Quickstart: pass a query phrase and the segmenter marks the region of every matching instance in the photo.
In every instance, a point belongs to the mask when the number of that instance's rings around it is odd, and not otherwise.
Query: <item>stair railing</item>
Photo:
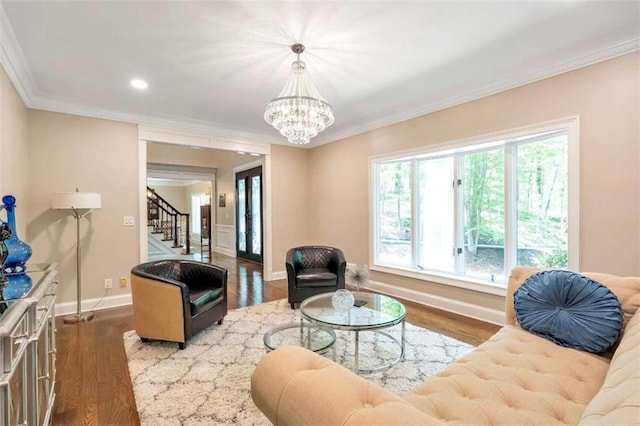
[[[184,248],[182,254],[191,254],[190,249],[190,214],[180,212],[172,205],[157,193],[154,189],[147,187],[147,225],[153,227],[153,233],[163,234],[163,241],[169,241],[173,240],[173,248]]]

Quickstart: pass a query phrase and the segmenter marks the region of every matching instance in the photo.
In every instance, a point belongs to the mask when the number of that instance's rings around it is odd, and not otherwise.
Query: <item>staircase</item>
[[[191,251],[189,214],[180,212],[152,189],[147,186],[147,224],[150,230],[149,241],[149,246],[160,253],[190,255]],[[167,246],[161,242],[169,242],[171,249],[177,249],[178,253],[172,250],[167,253]]]

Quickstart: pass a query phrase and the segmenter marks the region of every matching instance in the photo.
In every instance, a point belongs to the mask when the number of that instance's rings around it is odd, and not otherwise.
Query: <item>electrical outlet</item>
[[[127,287],[127,277],[120,277],[119,282],[121,288]]]
[[[112,287],[112,279],[105,279],[104,282],[104,288],[107,289],[111,289]]]

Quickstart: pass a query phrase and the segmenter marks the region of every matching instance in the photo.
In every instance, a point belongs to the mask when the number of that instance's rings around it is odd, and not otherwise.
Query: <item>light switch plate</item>
[[[133,216],[124,216],[123,226],[134,226],[135,224],[135,217]]]

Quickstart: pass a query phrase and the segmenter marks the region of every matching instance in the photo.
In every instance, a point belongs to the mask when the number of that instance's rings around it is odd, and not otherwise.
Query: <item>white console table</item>
[[[32,279],[32,288],[19,299],[6,301],[9,306],[0,317],[0,425],[16,426],[49,424],[55,396],[54,392],[56,351],[55,344],[55,304],[57,280],[56,264],[37,264],[27,266],[27,273]]]

